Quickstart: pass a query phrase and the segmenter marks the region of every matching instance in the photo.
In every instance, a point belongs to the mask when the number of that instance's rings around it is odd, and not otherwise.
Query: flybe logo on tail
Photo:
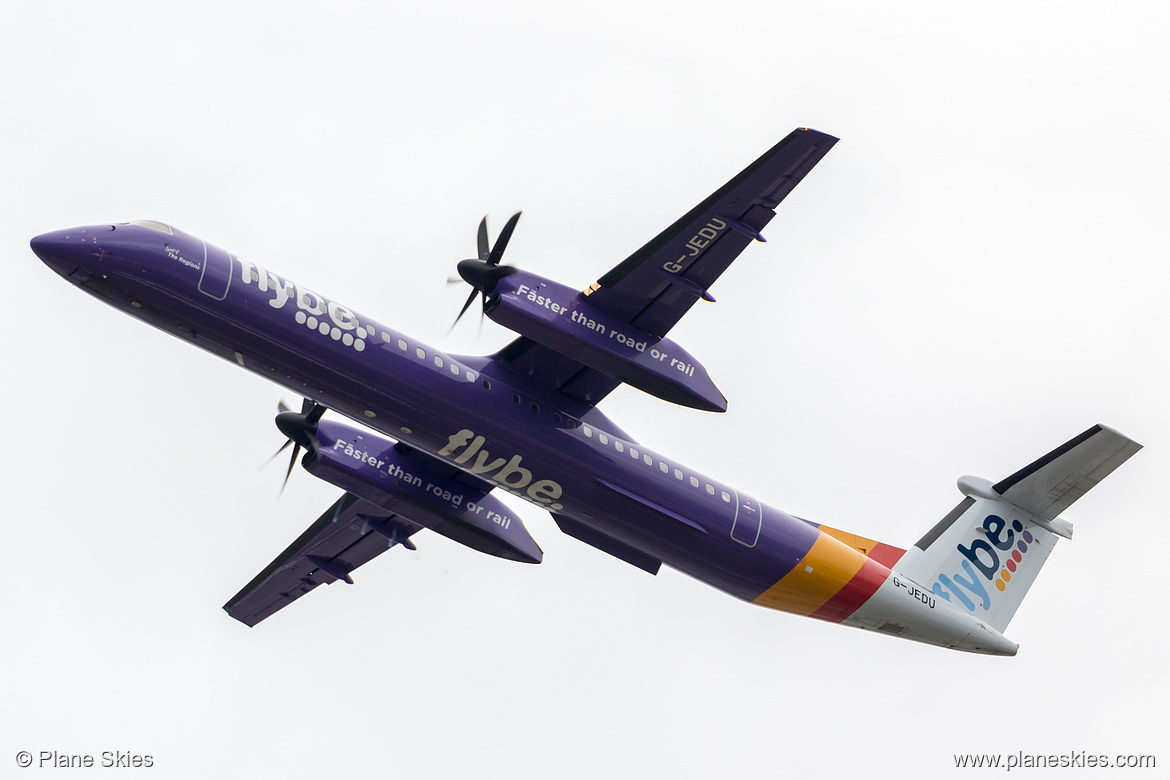
[[[1034,539],[1019,520],[1013,520],[1010,525],[998,515],[988,515],[979,530],[986,538],[976,538],[966,546],[960,543],[955,549],[965,558],[961,561],[962,571],[949,575],[941,573],[931,588],[935,595],[949,602],[956,600],[973,613],[979,605],[985,612],[990,609],[992,602],[989,585],[993,583],[997,591],[1004,592]]]

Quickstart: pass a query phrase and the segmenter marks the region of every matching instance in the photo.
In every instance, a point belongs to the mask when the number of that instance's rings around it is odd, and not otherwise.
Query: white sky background
[[[8,9],[0,36],[0,235],[10,316],[4,333],[6,635],[0,655],[0,768],[20,750],[154,755],[153,777],[647,777],[942,776],[957,752],[1155,753],[1165,766],[1164,476],[1170,472],[1167,355],[1167,16],[1150,3],[838,4],[594,2],[579,10],[547,3],[421,4],[43,3]],[[1006,634],[1022,645],[1014,660],[953,653],[751,607],[669,570],[654,578],[560,534],[544,511],[520,509],[546,556],[538,568],[496,560],[423,532],[416,554],[397,548],[356,573],[357,585],[323,587],[252,631],[228,618],[219,607],[330,505],[338,491],[300,471],[278,502],[282,465],[256,470],[282,441],[271,420],[282,390],[109,309],[59,279],[28,250],[31,235],[72,225],[149,218],[170,222],[450,352],[490,352],[510,337],[490,322],[478,339],[473,318],[443,337],[468,289],[443,285],[459,259],[474,255],[476,222],[489,212],[494,233],[515,209],[525,209],[506,261],[583,288],[798,126],[813,126],[843,139],[781,207],[762,244],[750,248],[671,336],[704,362],[731,404],[725,416],[685,410],[623,388],[602,409],[649,446],[799,515],[908,547],[960,499],[953,480],[967,472],[998,480],[1098,421],[1118,427],[1148,447],[1069,511],[1078,539],[1061,543]]]

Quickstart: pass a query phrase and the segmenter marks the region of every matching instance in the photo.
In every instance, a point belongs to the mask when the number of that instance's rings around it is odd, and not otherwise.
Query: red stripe
[[[883,543],[878,543],[870,552],[868,557],[887,568],[892,569],[895,565],[906,552],[904,549]]]
[[[833,622],[840,622],[855,612],[877,590],[890,574],[890,569],[868,558],[855,576],[835,595],[815,612],[810,617]]]

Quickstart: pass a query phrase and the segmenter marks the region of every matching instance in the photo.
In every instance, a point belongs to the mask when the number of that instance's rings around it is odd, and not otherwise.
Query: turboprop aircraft
[[[305,397],[300,411],[281,407],[275,422],[292,447],[289,474],[303,448],[302,467],[345,491],[313,524],[223,607],[230,616],[252,627],[323,583],[352,582],[354,570],[395,545],[415,549],[414,537],[424,528],[485,553],[518,562],[539,563],[543,554],[519,517],[492,493],[506,491],[550,512],[562,532],[653,575],[665,564],[741,599],[766,607],[962,651],[1013,656],[1019,647],[1002,634],[1059,537],[1071,538],[1072,525],[1058,515],[1141,447],[1109,426],[1097,425],[996,484],[971,476],[958,480],[962,501],[908,550],[797,518],[635,441],[599,411],[598,404],[622,382],[671,403],[722,412],[727,402],[700,362],[666,334],[711,287],[747,245],[758,240],[780,203],[838,140],[815,130],[798,129],[582,292],[500,262],[520,214],[510,219],[491,246],[485,220],[477,231],[478,257],[458,263],[459,275],[473,288],[461,314],[480,298],[484,314],[520,335],[492,356],[456,356],[419,342],[308,288],[164,223],[147,221],[79,227],[38,235],[30,245],[53,271],[103,301]],[[327,409],[347,420],[323,418]]]

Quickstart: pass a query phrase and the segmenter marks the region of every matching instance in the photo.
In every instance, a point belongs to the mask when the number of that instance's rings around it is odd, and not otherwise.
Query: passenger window
[[[669,469],[668,465],[664,462],[659,462],[659,468],[663,474],[669,473]]]
[[[433,359],[436,367],[443,367],[444,363],[443,359],[439,356],[436,355]]]
[[[693,487],[699,487],[699,481],[696,477],[692,476],[691,478],[690,476],[690,482]]]
[[[460,372],[458,365],[451,363],[450,366],[451,373],[455,376],[458,376]]]
[[[599,433],[598,440],[603,445],[608,445],[608,437],[604,434]]]
[[[522,401],[519,395],[514,393],[512,396],[512,399],[514,403],[518,404]]]
[[[674,469],[674,473],[675,477],[679,480],[683,480],[684,479],[684,475],[683,474],[678,468]]]
[[[653,465],[653,458],[649,455],[647,454],[643,456],[644,462],[648,465]]]
[[[390,343],[391,339],[390,335],[386,331],[382,331],[380,335],[384,343]]]
[[[533,412],[539,412],[540,408],[538,404],[536,402],[532,402],[531,404],[531,408]]]
[[[409,348],[407,344],[403,339],[399,339],[397,343],[400,350],[405,351]]]
[[[425,350],[422,347],[416,348],[416,355],[421,359],[425,359],[426,355]]]
[[[466,377],[467,381],[471,382],[475,382],[476,375],[472,371],[468,370],[466,373]]]
[[[721,496],[723,501],[730,503],[731,497],[729,493],[725,491],[721,491]]]
[[[482,380],[482,384],[484,388],[490,390],[491,388],[491,384],[489,380],[485,378],[485,379]]]
[[[586,437],[591,438],[593,434],[592,429],[586,425],[582,425],[582,431]]]
[[[615,440],[615,446],[618,452],[623,452],[625,448],[624,447],[623,443],[620,441]]]
[[[706,490],[709,495],[715,495],[715,488],[710,483],[706,484]]]

